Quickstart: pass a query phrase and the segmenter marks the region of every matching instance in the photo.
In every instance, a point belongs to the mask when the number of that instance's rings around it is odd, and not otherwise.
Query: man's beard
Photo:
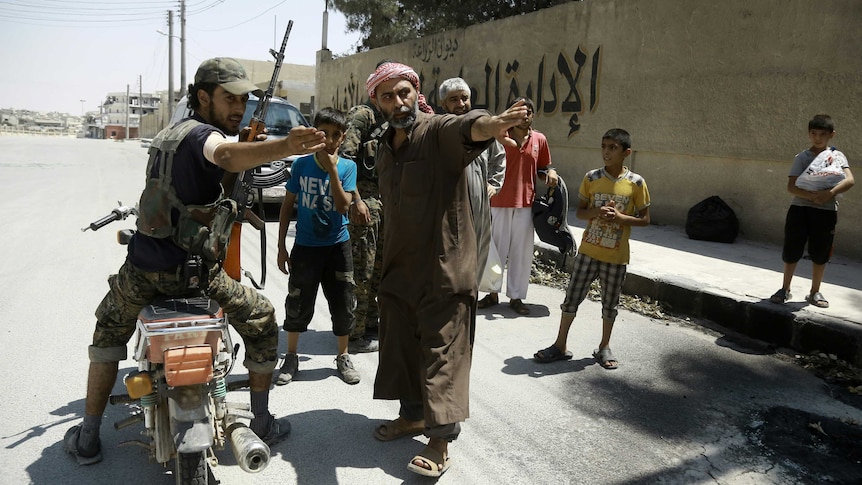
[[[387,116],[387,120],[390,126],[396,129],[407,129],[415,123],[418,111],[418,102],[415,102],[412,108],[406,106],[402,106],[393,112],[391,115]],[[407,112],[407,116],[400,118],[395,118],[395,114],[403,114]]]
[[[211,125],[223,131],[226,135],[231,136],[235,136],[239,134],[239,132],[230,127],[229,127],[217,120],[215,111],[214,104],[210,103],[208,107],[208,118]]]

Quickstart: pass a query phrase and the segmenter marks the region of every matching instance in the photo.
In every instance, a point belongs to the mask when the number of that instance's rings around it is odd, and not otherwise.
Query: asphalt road
[[[767,444],[768,412],[782,406],[820,416],[862,422],[862,411],[834,399],[822,381],[785,360],[736,343],[726,336],[686,323],[659,321],[621,310],[611,346],[621,363],[619,370],[605,371],[590,356],[600,337],[600,305],[586,301],[568,339],[574,360],[541,366],[530,359],[535,351],[550,344],[556,335],[562,291],[531,285],[527,299],[532,315],[520,317],[503,305],[479,313],[471,387],[471,417],[464,425],[461,437],[450,446],[452,467],[438,482],[454,484],[802,483],[829,480],[852,483],[852,475],[813,474],[799,458],[778,453]],[[147,151],[136,142],[0,136],[0,210],[4,221],[0,247],[0,328],[4,343],[0,358],[5,384],[0,405],[0,484],[172,484],[171,472],[148,460],[142,448],[119,444],[137,438],[137,426],[115,431],[110,424],[127,416],[125,406],[109,406],[101,431],[106,460],[92,467],[79,467],[62,450],[61,440],[66,429],[81,420],[94,310],[107,289],[106,277],[119,268],[125,249],[115,243],[114,232],[133,223],[116,223],[98,232],[81,232],[81,228],[109,212],[118,202],[135,203],[143,186]],[[217,453],[221,464],[213,472],[222,483],[285,484],[430,483],[405,469],[410,458],[424,447],[422,437],[381,444],[372,438],[374,424],[397,415],[397,403],[371,399],[377,354],[354,356],[364,380],[354,387],[342,383],[334,371],[335,342],[322,296],[311,330],[300,338],[300,371],[295,382],[272,390],[271,410],[291,417],[294,432],[289,440],[275,447],[269,467],[255,476],[242,473],[228,450]],[[266,295],[274,302],[281,322],[287,281],[275,265],[277,223],[268,223]],[[243,243],[244,267],[259,272],[259,250],[255,232],[246,227]],[[230,392],[229,400],[248,402],[246,391]],[[121,375],[135,367],[130,359],[121,364]],[[241,378],[245,371],[239,364],[233,372]]]

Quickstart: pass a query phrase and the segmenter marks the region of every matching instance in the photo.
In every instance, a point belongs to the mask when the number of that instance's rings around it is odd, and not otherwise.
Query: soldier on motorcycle
[[[157,138],[168,151],[152,150],[148,166],[147,183],[139,205],[138,230],[128,245],[128,256],[116,275],[109,276],[109,290],[96,311],[97,322],[89,355],[90,360],[84,421],[66,431],[63,447],[83,465],[97,463],[102,459],[99,429],[108,398],[116,380],[119,361],[126,359],[126,345],[134,332],[136,319],[143,306],[157,296],[190,294],[190,281],[199,282],[206,295],[218,302],[245,343],[245,365],[248,370],[251,392],[252,430],[268,444],[274,444],[287,436],[291,428],[287,418],[276,419],[269,412],[268,399],[273,370],[277,361],[278,330],[272,305],[266,297],[230,278],[220,266],[232,222],[231,203],[225,196],[220,183],[225,172],[241,172],[287,156],[312,153],[323,148],[324,134],[312,128],[296,127],[284,139],[260,143],[230,142],[225,136],[238,135],[249,92],[261,92],[249,79],[243,67],[233,58],[213,58],[201,64],[189,89],[189,106],[194,112],[192,117],[162,131]],[[226,206],[228,215],[222,218]]]

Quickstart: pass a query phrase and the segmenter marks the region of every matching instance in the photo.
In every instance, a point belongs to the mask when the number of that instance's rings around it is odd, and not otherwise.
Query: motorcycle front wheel
[[[206,455],[206,451],[196,453],[177,453],[175,467],[176,481],[176,485],[208,485],[208,475]]]

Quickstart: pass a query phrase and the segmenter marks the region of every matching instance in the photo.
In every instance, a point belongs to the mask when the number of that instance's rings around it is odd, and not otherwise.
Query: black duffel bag
[[[691,239],[727,243],[732,243],[738,235],[739,229],[739,222],[733,209],[718,196],[711,196],[699,202],[690,208],[688,212],[685,228],[687,234]]]

